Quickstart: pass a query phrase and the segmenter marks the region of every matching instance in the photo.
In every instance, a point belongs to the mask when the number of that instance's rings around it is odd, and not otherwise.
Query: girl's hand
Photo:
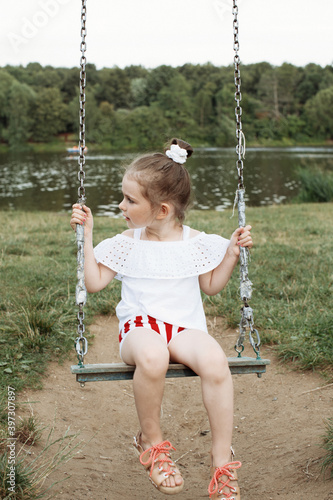
[[[80,204],[74,204],[70,221],[70,224],[73,230],[76,231],[76,225],[78,224],[83,225],[84,223],[85,229],[85,235],[91,233],[93,229],[93,217],[90,208],[84,205],[82,208]]]
[[[253,243],[250,231],[253,228],[249,225],[245,226],[246,227],[239,228],[235,230],[231,237],[230,242],[228,249],[229,252],[238,257],[240,254],[240,247],[245,247],[249,248],[249,249],[253,247]]]

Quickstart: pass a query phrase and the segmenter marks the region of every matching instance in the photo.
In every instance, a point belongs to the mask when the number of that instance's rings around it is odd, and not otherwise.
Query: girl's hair
[[[169,202],[173,204],[176,217],[182,224],[185,218],[185,212],[190,202],[191,194],[191,187],[190,178],[187,169],[181,164],[177,163],[168,157],[165,153],[173,143],[187,151],[187,158],[191,156],[193,152],[193,148],[187,143],[179,139],[173,138],[165,148],[164,153],[153,153],[142,156],[133,161],[126,169],[125,174],[131,177],[140,184],[142,191],[142,195],[151,203],[153,208],[157,208],[162,202]]]

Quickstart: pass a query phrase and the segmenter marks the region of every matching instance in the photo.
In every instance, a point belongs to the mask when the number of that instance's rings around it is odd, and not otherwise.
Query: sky
[[[177,66],[187,63],[202,64],[209,62],[219,67],[233,63],[233,31],[232,0],[87,0],[87,62],[95,64],[97,68],[117,66],[121,68],[132,65],[141,65],[147,68],[153,68],[163,64]],[[312,62],[323,66],[333,64],[333,0],[238,0],[239,12],[239,52],[241,63],[247,64],[265,61],[278,66],[286,61],[300,67]],[[81,0],[2,0],[0,23],[0,66],[11,65],[26,65],[31,62],[58,67],[72,67],[80,65],[80,32]]]

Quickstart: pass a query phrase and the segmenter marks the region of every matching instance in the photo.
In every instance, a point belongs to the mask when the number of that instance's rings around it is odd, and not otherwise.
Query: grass
[[[252,224],[255,243],[249,268],[250,279],[255,283],[251,302],[256,326],[264,343],[274,344],[281,358],[299,368],[317,370],[332,380],[333,352],[333,341],[332,337],[333,319],[330,303],[333,286],[332,263],[332,235],[328,223],[333,214],[333,204],[299,204],[247,209],[247,220]],[[1,212],[2,226],[0,264],[0,277],[3,284],[0,306],[0,341],[2,353],[0,364],[0,380],[2,389],[10,384],[18,390],[28,386],[41,386],[42,376],[50,359],[62,359],[69,353],[73,353],[73,343],[77,329],[75,300],[76,268],[76,249],[74,233],[70,231],[67,214]],[[238,295],[238,282],[237,270],[227,288],[215,297],[203,297],[207,314],[224,316],[232,327],[238,326],[240,302]],[[194,211],[189,214],[187,223],[200,230],[219,233],[228,236],[237,224],[237,217],[230,218],[231,212]],[[114,311],[120,296],[120,285],[116,281],[104,291],[89,296],[86,308],[86,324],[90,322],[95,314],[107,314]],[[124,220],[95,217],[95,243],[125,229]]]
[[[74,233],[70,230],[67,216],[47,213],[31,213],[1,212],[3,230],[0,237],[0,277],[2,285],[0,300],[0,345],[2,355],[0,361],[0,387],[3,391],[8,385],[12,385],[18,391],[25,387],[41,387],[42,376],[50,359],[63,360],[72,350],[77,328],[75,298],[76,270],[76,249]],[[117,288],[116,283],[110,289],[89,298],[89,305],[86,309],[86,319],[88,324],[96,313],[107,313],[114,309],[116,302],[115,296],[119,297],[119,285],[115,295],[111,292]],[[107,236],[108,232],[102,228],[101,233]],[[117,220],[113,229],[117,232]]]
[[[256,326],[260,331],[263,342],[275,344],[282,359],[292,361],[302,369],[315,369],[329,374],[332,363],[332,313],[329,305],[333,286],[332,265],[332,236],[326,223],[332,216],[333,204],[306,204],[247,209],[247,220],[252,224],[255,244],[249,269],[250,277],[255,286],[251,303],[254,310]],[[50,359],[61,358],[71,350],[76,333],[76,310],[74,297],[76,277],[75,260],[76,250],[74,234],[70,231],[67,216],[42,213],[23,213],[3,212],[2,254],[0,260],[0,273],[4,292],[0,301],[0,341],[4,353],[0,362],[4,385],[10,382],[19,389],[25,385],[36,385]],[[225,316],[230,326],[235,327],[239,320],[238,280],[236,271],[228,287],[215,297],[204,297],[206,311],[211,314]],[[191,212],[187,223],[201,230],[229,235],[237,223],[236,217],[230,219],[231,213],[203,212]],[[114,282],[107,290],[94,295],[89,295],[86,309],[87,323],[96,314],[113,312],[119,299],[120,290],[118,282]],[[95,242],[99,241],[124,229],[124,222],[117,219],[95,218]]]
[[[326,451],[325,455],[322,460],[322,470],[324,474],[327,472],[330,474],[330,478],[333,479],[333,418],[329,418],[326,422],[326,432],[323,438],[324,442],[323,447]]]
[[[329,381],[333,381],[333,317],[331,303],[333,287],[333,236],[329,222],[333,215],[333,204],[296,204],[247,209],[247,220],[253,227],[254,248],[251,253],[249,275],[254,284],[251,305],[254,311],[254,322],[261,335],[262,342],[273,346],[282,360],[300,370],[311,370],[319,372]],[[0,237],[0,279],[2,284],[0,302],[0,439],[6,431],[6,396],[8,384],[19,391],[26,387],[40,388],[48,364],[52,359],[61,361],[67,356],[75,357],[74,346],[77,325],[75,299],[76,271],[76,253],[75,234],[69,229],[69,214],[5,212],[1,213],[2,231]],[[17,472],[23,494],[15,498],[41,498],[43,479],[59,462],[70,458],[67,440],[72,443],[68,435],[59,441],[60,450],[54,452],[53,458],[46,459],[51,443],[50,439],[36,462],[19,461]],[[237,270],[226,289],[214,297],[203,297],[207,314],[224,316],[232,328],[239,323],[241,302],[238,291],[239,285],[238,274]],[[231,218],[231,212],[192,211],[186,223],[208,233],[218,233],[228,237],[237,225],[237,217]],[[87,327],[96,314],[113,314],[120,297],[120,284],[116,281],[103,291],[89,296],[85,311]],[[95,243],[126,229],[123,219],[95,218]],[[332,465],[332,425],[327,440],[327,456],[323,467],[328,468]],[[22,436],[29,437],[36,429],[35,422],[27,420],[22,425]],[[6,455],[0,452],[0,498],[11,498],[2,491],[1,474],[5,472]]]
[[[59,482],[52,483],[48,488],[44,487],[45,479],[60,466],[73,458],[82,444],[78,439],[78,434],[71,434],[68,429],[62,437],[58,438],[53,438],[55,427],[54,425],[49,431],[44,445],[34,458],[29,458],[31,446],[27,449],[26,445],[30,443],[25,443],[19,446],[18,441],[16,445],[15,468],[15,484],[14,491],[10,489],[10,485],[8,481],[9,472],[8,455],[6,451],[0,455],[0,498],[4,500],[36,500],[42,498],[50,498],[49,491],[53,486]]]
[[[281,359],[292,363],[294,367],[319,371],[331,381],[333,377],[333,340],[332,336],[333,324],[333,314],[330,306],[333,287],[332,245],[333,239],[328,222],[333,217],[333,204],[301,204],[247,209],[247,220],[253,227],[255,246],[251,253],[252,257],[249,268],[249,275],[254,284],[254,289],[251,304],[254,311],[255,325],[259,331],[263,342],[274,344]],[[205,298],[206,311],[212,314],[225,316],[230,326],[235,327],[239,320],[239,309],[241,305],[238,295],[237,271],[228,287],[215,297]],[[191,215],[194,227],[211,232],[218,232],[221,225],[221,214],[211,212],[204,221],[201,213]],[[229,234],[236,223],[236,217],[230,220],[226,212],[223,221],[223,234]]]
[[[314,170],[306,169],[299,169],[298,174],[300,182],[300,190],[297,199],[298,201],[307,203],[320,202],[329,202],[333,201],[333,173],[329,171],[327,173],[320,170],[312,169]]]

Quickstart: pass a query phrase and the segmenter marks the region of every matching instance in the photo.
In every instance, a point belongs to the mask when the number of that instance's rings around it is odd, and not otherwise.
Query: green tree
[[[168,85],[163,87],[158,94],[156,102],[167,119],[172,130],[175,130],[188,136],[197,131],[197,125],[193,118],[194,111],[191,98],[191,86],[182,75],[179,74],[172,78],[168,83]]]
[[[216,90],[215,84],[211,82],[207,82],[201,90],[196,94],[194,102],[195,108],[195,117],[201,128],[203,129],[212,121],[214,117],[213,108],[213,97]]]
[[[6,130],[8,126],[10,110],[9,101],[10,90],[12,85],[15,81],[15,78],[5,70],[0,69],[0,138],[4,139],[7,137]]]
[[[60,72],[56,69],[49,66],[37,71],[34,75],[33,82],[32,84],[35,90],[39,89],[40,87],[51,88],[60,88],[61,84],[61,76]]]
[[[295,93],[295,96],[299,101],[301,105],[305,104],[311,98],[316,95],[319,90],[320,86],[323,76],[323,69],[318,64],[310,63],[300,70],[300,80]]]
[[[27,83],[26,78],[27,80],[27,72],[26,68],[21,65],[19,66],[15,66],[7,65],[0,71],[6,71],[6,73],[10,75],[16,80],[22,83]]]
[[[68,112],[67,106],[63,103],[60,91],[58,88],[40,88],[36,94],[33,117],[33,137],[36,142],[46,142],[51,141],[54,136],[61,132],[65,131],[65,124],[68,120],[67,114]]]
[[[146,87],[145,103],[148,105],[156,101],[159,93],[162,89],[168,86],[170,81],[176,76],[178,75],[178,70],[170,66],[162,65],[152,70],[148,73]]]
[[[113,105],[114,109],[125,108],[130,108],[130,102],[131,93],[130,84],[130,80],[126,75],[124,71],[117,67],[109,69],[105,68],[99,71],[99,82],[95,85],[94,90],[95,97],[98,105],[102,102],[106,101]]]
[[[148,105],[147,94],[147,79],[145,78],[139,77],[131,80],[131,101],[132,107],[139,107],[141,106]]]
[[[147,78],[148,74],[149,74],[149,70],[140,65],[132,65],[124,68],[124,72],[127,77],[131,80],[139,78],[143,78],[143,79]]]
[[[247,95],[249,95],[257,97],[258,86],[260,81],[263,74],[267,72],[271,72],[273,68],[272,65],[266,62],[261,62],[263,63],[258,63],[246,65],[241,67],[241,76],[242,92]],[[230,83],[232,80],[230,78]]]
[[[26,84],[21,84],[20,82],[14,81],[10,88],[8,98],[9,98],[8,111],[8,127],[6,131],[6,137],[10,146],[17,149],[24,149],[26,143],[30,138],[32,134],[33,122],[33,111],[36,95],[34,91]]]
[[[260,112],[276,120],[280,119],[279,99],[278,80],[276,70],[276,68],[271,68],[263,73],[258,84],[258,96],[262,104],[262,108]]]
[[[107,142],[112,144],[114,139],[115,119],[115,113],[113,105],[107,102],[102,102],[99,107],[100,115],[100,120],[98,126],[101,136],[101,142]]]
[[[320,90],[333,86],[333,65],[328,65],[323,69],[323,73],[319,88],[320,88]]]
[[[277,79],[278,89],[278,103],[279,111],[282,115],[286,116],[293,113],[297,111],[297,100],[295,97],[295,93],[299,82],[301,78],[301,75],[299,69],[293,65],[288,63],[284,63],[275,70]]]
[[[43,70],[43,66],[39,63],[35,62],[33,62],[26,65],[24,76],[25,76],[24,80],[20,80],[21,83],[25,83],[31,86],[33,86],[36,80],[36,74]]]
[[[324,138],[329,139],[333,139],[333,117],[331,111],[333,108],[333,86],[329,87],[329,88],[321,90],[305,104],[305,115],[309,122],[313,136],[319,135]]]
[[[212,138],[216,146],[221,147],[229,147],[236,144],[235,131],[235,122],[227,116],[224,115],[219,117],[217,125],[213,130]]]
[[[235,108],[236,104],[235,99],[235,87],[230,83],[228,83],[217,92],[215,96],[216,104],[216,113],[219,120],[222,117],[226,116],[230,119],[234,119],[235,115]]]
[[[61,80],[60,90],[63,95],[64,102],[68,104],[75,98],[78,96],[79,82],[79,76],[80,72],[78,68],[72,68],[70,69],[60,69],[60,73],[62,77]]]
[[[166,131],[168,128],[168,122],[163,116],[160,109],[156,106],[147,107],[143,106],[130,111],[122,109],[115,112],[114,133],[110,144],[116,144],[124,148],[128,147],[140,150],[150,150],[160,146],[166,139]]]
[[[219,68],[210,63],[207,63],[202,65],[198,64],[196,65],[190,64],[186,64],[179,68],[178,67],[178,72],[189,82],[192,88],[193,95],[195,95],[208,83],[216,84],[219,88],[223,79],[221,76],[221,68]],[[232,73],[230,74],[231,78],[232,78]]]

